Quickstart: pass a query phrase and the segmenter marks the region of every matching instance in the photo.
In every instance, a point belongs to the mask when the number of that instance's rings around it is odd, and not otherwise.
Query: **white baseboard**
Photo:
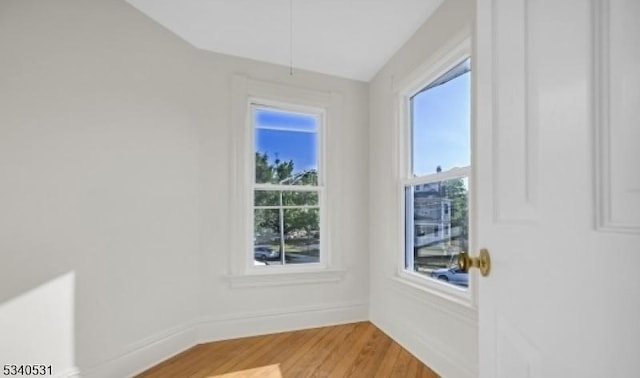
[[[477,378],[476,368],[472,366],[465,366],[465,364],[457,359],[455,355],[450,355],[443,352],[445,350],[444,346],[438,345],[431,340],[426,340],[416,333],[412,333],[410,329],[397,325],[393,322],[386,319],[376,317],[370,321],[406,349],[412,354],[444,378]]]
[[[143,371],[197,344],[196,331],[193,323],[178,326],[144,339],[132,345],[121,354],[96,366],[82,372],[82,378],[99,378],[130,377]]]
[[[266,311],[233,314],[222,317],[210,317],[201,319],[198,326],[198,339],[200,343],[204,343],[213,341],[289,331],[348,323],[368,320],[368,302],[353,302],[324,305],[298,307]]]
[[[84,371],[82,378],[99,378],[130,377],[175,355],[200,343],[249,336],[281,332],[368,320],[368,302],[358,302],[299,307],[266,311],[231,314],[221,317],[207,317],[191,323],[178,326],[144,339],[132,345],[120,355]],[[58,378],[78,378],[79,374],[74,375],[62,375]]]

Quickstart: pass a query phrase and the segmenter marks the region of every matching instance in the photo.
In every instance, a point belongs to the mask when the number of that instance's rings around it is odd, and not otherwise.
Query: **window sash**
[[[254,243],[251,242],[251,247],[248,253],[248,263],[247,268],[251,271],[255,272],[268,270],[276,272],[285,269],[298,270],[316,266],[326,267],[329,259],[326,242],[326,236],[328,228],[325,219],[326,215],[324,171],[325,131],[326,110],[317,108],[300,108],[295,105],[281,104],[277,105],[261,101],[250,101],[249,105],[251,117],[250,123],[251,147],[250,161],[252,180],[250,200],[250,219],[251,241],[255,237],[255,210],[279,210],[280,222],[284,221],[284,211],[292,209],[309,209],[318,211],[319,221],[318,225],[320,234],[318,261],[305,263],[274,265],[256,267],[253,263],[254,259]],[[307,184],[293,185],[286,183],[281,184],[275,183],[256,183],[255,175],[256,169],[254,156],[257,152],[256,139],[257,130],[270,130],[311,134],[316,134],[316,184]],[[316,127],[312,130],[302,130],[293,128],[276,126],[260,127],[255,121],[255,113],[261,110],[274,111],[316,117]],[[255,195],[256,191],[271,192],[317,192],[318,203],[311,205],[255,205]],[[284,244],[283,224],[281,222],[280,239]]]
[[[263,188],[265,190],[275,187],[292,188],[324,187],[325,180],[324,163],[325,153],[325,134],[326,110],[327,109],[275,102],[263,99],[251,98],[249,102],[249,113],[251,117],[249,121],[250,129],[252,155],[249,156],[250,160],[252,176],[251,182],[254,184],[254,190]],[[295,185],[264,183],[256,183],[255,176],[255,161],[254,156],[257,151],[255,143],[256,130],[265,130],[284,131],[308,134],[316,134],[317,139],[316,154],[316,163],[317,185]],[[255,113],[261,110],[273,111],[285,113],[315,117],[316,121],[316,128],[313,130],[303,130],[282,126],[258,126],[255,122]]]
[[[475,285],[469,275],[469,287],[460,287],[456,285],[444,284],[438,280],[423,274],[415,270],[414,241],[415,236],[414,209],[413,196],[408,196],[408,189],[424,184],[429,184],[462,178],[472,180],[471,167],[467,166],[462,168],[455,168],[448,171],[416,177],[405,178],[401,180],[399,185],[401,222],[399,222],[400,230],[402,236],[401,245],[401,251],[398,262],[398,276],[405,282],[422,287],[433,293],[444,294],[453,298],[461,299],[466,303],[472,302],[475,295]],[[470,238],[468,242],[472,243],[471,229],[469,229]],[[471,216],[471,206],[469,201],[469,216]]]
[[[396,152],[395,169],[397,173],[395,197],[397,224],[395,235],[397,249],[396,260],[396,281],[411,287],[468,306],[475,303],[476,291],[472,274],[467,290],[453,285],[445,285],[413,270],[413,266],[406,267],[407,259],[407,241],[413,243],[412,235],[407,237],[408,232],[413,234],[413,207],[407,209],[406,187],[427,184],[459,178],[467,178],[471,190],[473,186],[473,173],[471,168],[474,163],[473,149],[469,166],[448,169],[438,173],[436,172],[414,176],[412,167],[413,129],[411,123],[413,119],[411,98],[437,80],[444,74],[471,55],[471,38],[465,35],[445,46],[413,71],[395,81],[393,85],[396,100],[394,130]],[[473,230],[469,229],[469,243],[473,246]],[[473,198],[469,197],[469,210],[471,215]],[[473,124],[471,124],[471,145],[473,145]]]
[[[251,222],[253,226],[251,227],[252,237],[255,237],[256,228],[255,227],[255,210],[279,210],[280,232],[279,231],[280,244],[283,248],[285,243],[284,222],[284,211],[290,209],[313,209],[318,210],[318,214],[319,220],[318,224],[319,230],[321,236],[318,242],[319,250],[318,261],[293,264],[284,262],[284,254],[282,257],[282,265],[269,265],[269,269],[281,269],[285,268],[296,269],[307,266],[325,266],[327,259],[325,249],[324,234],[323,230],[326,229],[324,220],[324,205],[323,190],[316,187],[314,191],[318,193],[318,204],[314,205],[281,205],[259,206],[253,205],[252,208]],[[251,247],[251,262],[254,258],[253,253],[255,245]],[[256,267],[252,265],[251,268],[260,270],[264,270],[265,267]],[[268,191],[281,192],[284,190],[273,189]]]

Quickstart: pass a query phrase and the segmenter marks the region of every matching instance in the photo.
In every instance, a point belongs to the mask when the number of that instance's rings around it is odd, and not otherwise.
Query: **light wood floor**
[[[138,375],[139,378],[166,377],[236,378],[341,377],[395,377],[404,378],[415,377],[438,378],[437,374],[419,361],[370,322],[360,322],[351,324],[229,340],[198,345]]]

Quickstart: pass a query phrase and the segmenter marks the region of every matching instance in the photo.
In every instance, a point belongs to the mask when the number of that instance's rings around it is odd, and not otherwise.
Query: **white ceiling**
[[[426,20],[443,0],[292,0],[293,6],[293,67],[364,81],[370,80],[387,61]],[[131,4],[190,43],[201,49],[288,66],[290,62],[290,0],[126,0]]]

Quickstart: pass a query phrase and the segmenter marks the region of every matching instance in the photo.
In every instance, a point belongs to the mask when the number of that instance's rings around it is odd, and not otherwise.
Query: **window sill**
[[[330,283],[342,281],[347,270],[331,269],[333,270],[317,270],[295,271],[285,271],[281,270],[272,272],[250,273],[243,275],[234,275],[226,276],[232,288],[260,287],[271,286],[289,286],[305,284]]]

